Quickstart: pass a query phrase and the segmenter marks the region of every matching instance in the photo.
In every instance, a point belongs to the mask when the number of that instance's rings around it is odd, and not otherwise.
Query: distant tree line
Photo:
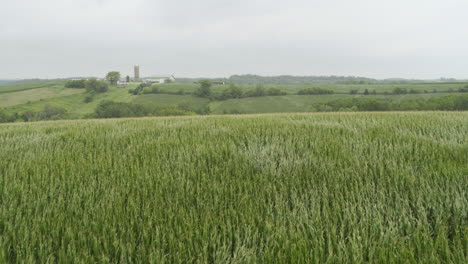
[[[54,106],[48,104],[43,107],[43,109],[39,111],[33,111],[29,110],[21,113],[17,113],[9,114],[5,111],[0,108],[0,123],[10,122],[23,121],[28,122],[32,121],[49,120],[58,120],[66,118],[66,113],[67,113],[66,109],[60,107]]]
[[[199,82],[200,86],[194,93],[194,95],[200,97],[204,98],[208,98],[211,100],[222,100],[244,98],[248,97],[271,96],[277,96],[286,95],[287,93],[277,88],[270,88],[266,89],[263,85],[257,85],[254,89],[246,90],[241,89],[240,87],[234,84],[231,84],[219,94],[215,94],[211,89],[212,83],[208,80],[203,80]]]
[[[223,81],[227,83],[234,83],[244,85],[270,84],[277,85],[297,85],[320,84],[329,84],[333,83],[337,84],[356,85],[385,84],[437,84],[450,82],[451,83],[460,83],[462,82],[452,78],[442,78],[438,81],[430,81],[407,79],[387,79],[379,80],[370,78],[355,76],[294,76],[290,75],[270,76],[264,76],[247,74],[245,75],[234,75],[228,78],[178,78],[178,82],[183,83],[198,83],[199,81],[207,79],[211,81]]]
[[[451,95],[440,97],[436,97],[428,99],[420,98],[412,100],[393,101],[382,99],[354,98],[347,98],[339,99],[322,104],[317,104],[313,106],[313,111],[325,112],[330,111],[336,112],[337,111],[426,111],[434,110],[449,111],[464,111],[468,110],[468,95],[465,94],[461,95]]]
[[[102,101],[97,107],[93,115],[88,117],[103,118],[110,118],[133,117],[156,116],[179,116],[186,115],[205,114],[209,114],[210,112],[208,107],[204,107],[200,109],[193,108],[190,104],[186,102],[182,102],[176,105],[160,105],[154,106],[130,103],[109,101]]]
[[[314,84],[337,83],[344,83],[348,82],[351,84],[366,84],[377,83],[377,80],[363,77],[349,76],[293,76],[289,75],[273,76],[246,75],[233,75],[227,80],[232,83],[256,85],[254,84],[266,84],[289,85],[301,85]]]
[[[71,80],[66,82],[65,85],[66,88],[76,88],[80,89],[84,88],[89,92],[99,92],[97,93],[107,92],[109,89],[109,84],[105,81],[98,80],[94,78],[92,79],[84,80]]]
[[[298,91],[297,95],[310,95],[327,94],[332,94],[335,92],[332,90],[315,87],[313,88],[309,88]]]

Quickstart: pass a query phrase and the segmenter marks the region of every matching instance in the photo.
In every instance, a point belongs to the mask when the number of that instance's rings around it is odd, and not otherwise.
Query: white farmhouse
[[[164,76],[152,77],[144,79],[145,82],[150,83],[156,84],[163,83],[171,82],[175,82],[176,78],[172,75],[169,76]]]

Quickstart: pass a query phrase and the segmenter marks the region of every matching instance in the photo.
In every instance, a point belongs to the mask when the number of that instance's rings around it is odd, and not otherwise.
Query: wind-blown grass
[[[276,115],[63,121],[0,125],[0,262],[49,262],[72,263],[80,262],[221,263],[231,262],[296,263],[314,262],[347,263],[441,262],[466,263],[468,240],[468,113],[413,113],[290,114]]]

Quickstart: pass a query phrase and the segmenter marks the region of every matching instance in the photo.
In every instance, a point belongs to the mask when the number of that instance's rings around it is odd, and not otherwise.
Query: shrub
[[[85,97],[83,101],[84,103],[88,103],[92,102],[94,98],[92,98],[94,97],[89,95]]]
[[[200,86],[195,92],[194,94],[199,97],[201,97],[208,98],[212,96],[211,86],[212,86],[211,82],[208,80],[203,80],[199,82]]]
[[[402,88],[396,87],[398,88],[394,88],[392,92],[394,94],[407,94],[408,92],[406,88]]]
[[[286,95],[287,93],[280,90],[281,89],[275,88],[271,88],[267,90],[267,95],[270,96],[277,96]]]
[[[422,93],[418,90],[414,89],[410,89],[409,92],[411,94],[415,94]]]
[[[131,93],[135,95],[137,95],[143,93],[145,88],[151,86],[151,84],[147,83],[140,83],[136,88],[132,90],[130,88],[129,93]]]
[[[81,80],[71,80],[66,82],[65,85],[66,88],[85,88],[86,82],[87,81],[83,79]]]
[[[104,81],[102,81],[95,79],[89,79],[88,81],[87,79],[85,86],[87,91],[90,92],[95,92],[102,93],[108,91],[109,87],[108,83]]]
[[[180,107],[176,105],[169,105],[147,106],[130,103],[107,101],[102,101],[97,107],[95,111],[94,116],[98,118],[108,118],[131,117],[154,116],[186,115],[192,115],[196,113],[191,110],[179,108]]]
[[[329,90],[315,87],[313,88],[309,88],[298,91],[298,94],[301,95],[306,95],[323,94],[332,94],[334,93],[333,90]]]
[[[242,90],[237,86],[234,84],[232,84],[228,87],[230,88],[225,89],[222,94],[217,98],[221,100],[222,100],[234,98],[242,98],[244,94]]]
[[[11,117],[2,109],[0,109],[0,123],[12,122],[11,121]]]
[[[25,121],[29,121],[50,120],[57,120],[65,118],[66,110],[66,109],[59,107],[53,106],[49,104],[45,105],[42,111],[36,112],[29,110],[21,114],[21,118]]]

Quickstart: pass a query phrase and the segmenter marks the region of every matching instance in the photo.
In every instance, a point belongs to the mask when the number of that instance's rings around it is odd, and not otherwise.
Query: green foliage
[[[157,85],[153,85],[151,89],[151,93],[156,94],[160,93],[161,92],[159,87]]]
[[[85,103],[89,103],[93,101],[94,100],[93,96],[89,95],[85,97],[83,101]]]
[[[116,85],[119,80],[120,80],[121,76],[120,72],[114,71],[110,72],[106,75],[106,80],[112,85]]]
[[[266,90],[263,85],[256,85],[256,87],[254,91],[253,95],[258,97],[259,96],[265,96],[266,94]]]
[[[94,117],[99,118],[109,118],[132,117],[155,116],[169,116],[188,115],[192,115],[195,113],[190,110],[178,108],[178,106],[174,105],[160,105],[152,106],[137,104],[120,102],[106,101],[102,101],[97,107],[94,114]]]
[[[86,80],[84,79],[80,80],[71,80],[66,82],[65,85],[66,88],[85,88],[86,86]]]
[[[350,93],[352,95],[358,94],[358,90],[350,90],[349,94]]]
[[[194,94],[197,96],[206,98],[210,98],[212,96],[211,85],[212,87],[211,81],[207,80],[203,80],[199,82],[200,86],[195,92]]]
[[[20,115],[23,120],[27,122],[33,121],[46,120],[58,120],[63,119],[66,117],[65,115],[67,111],[63,108],[46,104],[42,110],[37,112],[31,111],[26,111],[24,112]]]
[[[0,109],[0,123],[12,122],[10,121],[12,121],[10,116],[1,108]]]
[[[240,98],[242,98],[244,94],[241,88],[238,86],[234,84],[230,84],[228,88],[223,91],[222,94],[216,99],[222,100]]]
[[[364,84],[377,83],[377,80],[362,77],[344,76],[291,76],[287,75],[279,76],[272,76],[244,75],[233,75],[227,80],[231,83],[256,85],[259,84],[293,85],[321,84],[331,83],[354,84]]]
[[[322,94],[332,94],[334,93],[333,90],[323,89],[324,88],[312,87],[314,88],[309,88],[298,91],[298,93],[297,94],[301,95],[305,95]]]
[[[145,88],[149,87],[152,85],[149,83],[140,83],[135,89],[131,90],[129,90],[129,93],[131,93],[135,95],[141,94],[144,93]]]
[[[0,262],[5,263],[466,263],[468,199],[466,187],[468,113],[328,113],[221,117],[194,117],[111,120],[89,120],[0,125],[0,182],[2,187],[0,209]]]
[[[128,117],[132,117],[147,116],[150,111],[141,105],[134,104],[121,102],[103,101],[97,107],[95,111],[95,117],[100,118],[109,118]]]
[[[460,111],[468,110],[468,95],[461,95],[459,96],[452,95],[448,96],[432,98],[428,100],[423,99],[419,99],[400,101],[392,101],[380,99],[349,98],[340,99],[321,104],[315,105],[315,108],[321,111],[320,109],[325,109],[328,111],[343,111],[343,109],[354,109],[357,111],[395,111],[416,110],[420,111],[429,110]]]
[[[409,91],[405,88],[403,88],[397,87],[393,89],[392,93],[395,94],[407,94],[408,92]]]
[[[267,95],[270,96],[279,96],[286,95],[287,93],[277,88],[271,88],[267,90]]]
[[[203,106],[198,112],[197,110],[197,114],[204,115],[208,115],[212,113],[211,107],[208,105]]]
[[[127,75],[126,78],[126,82],[129,83],[130,81],[130,76]]]
[[[88,92],[92,92],[103,93],[108,91],[109,89],[109,85],[104,81],[99,80],[95,79],[90,79],[88,80],[87,80],[85,85],[86,89]]]

